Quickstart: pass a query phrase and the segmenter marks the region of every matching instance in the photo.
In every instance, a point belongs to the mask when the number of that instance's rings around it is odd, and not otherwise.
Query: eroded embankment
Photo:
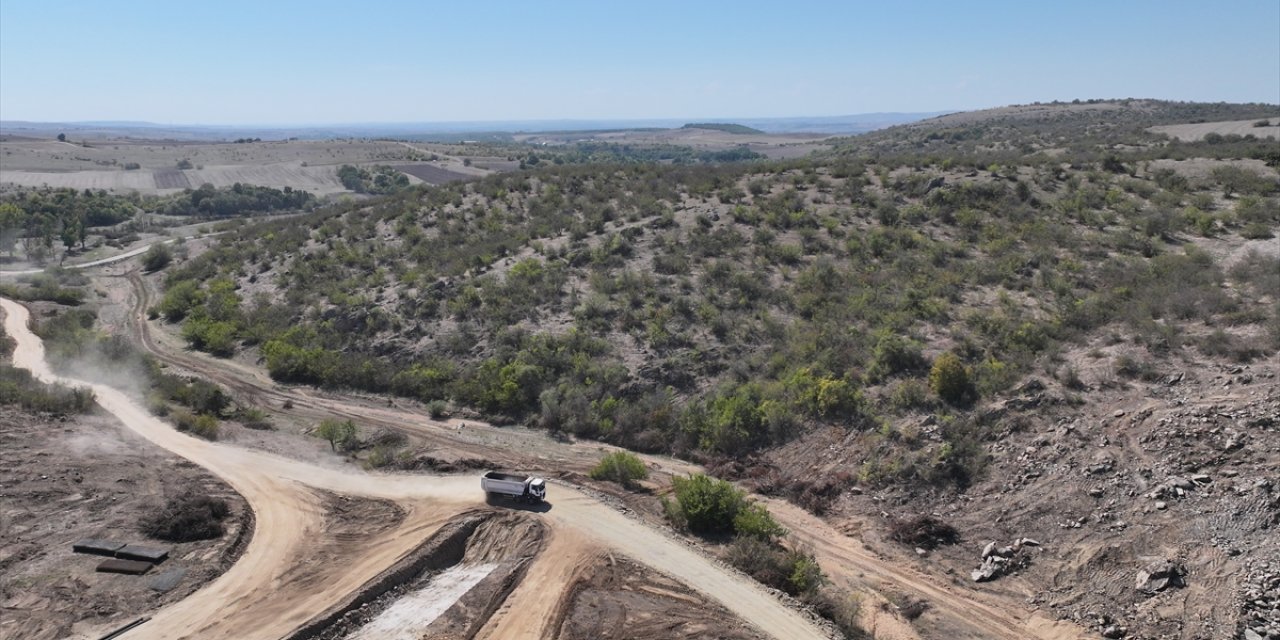
[[[550,626],[550,638],[557,640],[692,640],[711,637],[726,640],[758,640],[767,637],[744,623],[726,609],[674,579],[654,571],[625,557],[604,552],[597,555],[592,563],[585,566],[562,599],[561,607]]]
[[[415,637],[448,638],[472,638],[520,580],[530,559],[541,550],[545,527],[537,518],[526,513],[476,510],[458,515],[443,526],[425,542],[346,599],[306,624],[289,636],[287,640],[335,640],[386,636],[386,628]],[[430,606],[414,607],[414,601],[430,599]],[[452,602],[439,602],[440,597]]]

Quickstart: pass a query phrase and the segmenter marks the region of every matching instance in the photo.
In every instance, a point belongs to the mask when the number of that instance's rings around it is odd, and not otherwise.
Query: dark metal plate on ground
[[[164,572],[153,577],[148,584],[149,589],[159,592],[166,592],[177,586],[177,585],[187,573],[187,569],[183,568],[176,568]]]
[[[72,544],[73,552],[99,555],[114,556],[115,552],[125,547],[126,543],[100,539],[83,539]]]
[[[119,549],[115,552],[115,557],[123,559],[134,560],[139,560],[153,563],[157,563],[161,562],[167,558],[169,553],[168,549],[161,548],[147,547],[129,544]]]
[[[106,560],[99,564],[96,570],[99,572],[118,573],[133,575],[140,575],[145,573],[151,569],[153,565],[151,563],[132,560],[112,559]]]

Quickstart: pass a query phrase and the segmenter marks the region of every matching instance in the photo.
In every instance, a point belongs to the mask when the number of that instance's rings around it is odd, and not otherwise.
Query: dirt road
[[[53,375],[45,361],[42,342],[28,329],[29,311],[14,301],[0,299],[5,329],[15,341],[14,363],[42,380],[92,388],[100,405],[142,436],[222,477],[248,501],[256,515],[253,538],[239,562],[219,579],[184,600],[161,610],[150,621],[125,636],[141,638],[280,638],[358,588],[426,538],[450,516],[480,504],[482,496],[473,477],[376,476],[345,468],[327,468],[267,453],[199,440],[181,433],[156,418],[119,390]],[[683,544],[657,532],[568,486],[555,486],[552,494],[554,502],[547,516],[554,532],[561,530],[617,550],[686,582],[767,634],[779,638],[825,638],[823,631],[745,578],[728,571]],[[307,567],[309,549],[324,537],[325,523],[319,490],[396,500],[407,513],[399,527],[352,545],[343,562],[324,567]],[[528,630],[533,638],[545,633],[545,609],[508,606],[491,622],[495,627]],[[547,555],[536,562],[543,573],[559,559]],[[559,592],[569,585],[544,584],[541,588]]]
[[[603,445],[554,443],[542,435],[515,429],[501,429],[470,421],[466,430],[459,432],[454,425],[430,419],[425,413],[405,408],[391,408],[348,394],[333,394],[277,385],[260,372],[233,361],[217,359],[164,344],[152,332],[143,310],[150,304],[150,292],[144,280],[135,274],[129,278],[135,294],[134,330],[140,343],[157,358],[228,386],[241,396],[276,405],[290,401],[298,411],[310,412],[318,419],[335,415],[407,432],[445,451],[450,449],[523,468],[584,471],[597,461]],[[768,504],[780,521],[802,541],[812,546],[824,568],[837,583],[854,591],[907,593],[929,602],[932,612],[955,638],[1025,640],[1069,640],[1091,637],[1077,626],[1050,620],[1027,610],[1020,599],[948,586],[947,580],[922,573],[868,551],[859,540],[845,535],[819,518],[785,501],[770,500]],[[863,624],[882,640],[913,640],[920,637],[907,622],[892,612],[892,607],[865,606]],[[660,456],[644,456],[652,469],[665,475],[683,474],[701,470],[693,465]],[[872,602],[884,602],[883,597],[871,597]],[[680,578],[678,571],[663,571]]]

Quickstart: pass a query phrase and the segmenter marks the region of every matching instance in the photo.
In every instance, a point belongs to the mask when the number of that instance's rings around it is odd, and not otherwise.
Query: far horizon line
[[[334,127],[380,127],[442,125],[476,125],[522,123],[536,124],[609,122],[624,123],[706,123],[731,124],[744,121],[830,120],[884,116],[908,116],[958,113],[976,109],[945,109],[929,111],[882,111],[838,114],[834,115],[745,116],[649,117],[581,117],[484,119],[470,120],[412,120],[289,122],[169,122],[149,120],[36,120],[17,118],[0,119],[0,125],[28,124],[35,125],[183,127],[197,128],[244,127],[291,129]]]
[[[944,115],[1022,106],[1076,104],[1134,101],[1228,103],[1164,98],[1106,97],[1045,100],[977,107],[921,111],[878,111],[847,113],[830,115],[742,116],[707,116],[685,117],[651,116],[635,117],[588,117],[481,119],[469,120],[401,120],[290,122],[169,122],[149,120],[88,119],[78,120],[34,120],[15,118],[0,118],[0,126],[28,125],[82,127],[138,127],[155,128],[292,130],[349,128],[383,128],[439,126],[453,129],[466,128],[470,131],[519,133],[523,131],[509,129],[510,125],[537,125],[541,132],[553,131],[542,127],[559,124],[604,124],[627,125],[633,128],[647,125],[660,126],[706,123],[725,124],[782,122],[791,121],[851,121],[856,118],[898,118],[916,116],[922,119]],[[1280,103],[1257,101],[1233,103],[1280,107]],[[495,125],[508,125],[508,128],[491,128]]]

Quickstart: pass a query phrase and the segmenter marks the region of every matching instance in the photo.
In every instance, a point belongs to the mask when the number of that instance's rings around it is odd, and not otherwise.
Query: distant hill
[[[1068,147],[1095,153],[1116,149],[1115,145],[1144,147],[1161,146],[1169,140],[1153,127],[1231,121],[1247,121],[1251,124],[1260,119],[1280,115],[1280,106],[1264,104],[1195,103],[1145,99],[1097,99],[1071,102],[1046,102],[948,114],[883,128],[847,139],[840,144],[849,154],[878,153],[942,154],[952,157],[959,153],[1022,154],[1040,151],[1054,153]],[[1267,130],[1250,126],[1244,129],[1254,140],[1239,135],[1240,141],[1255,144]]]
[[[245,137],[277,140],[290,138],[311,139],[361,138],[467,139],[504,139],[512,133],[654,129],[679,128],[689,120],[663,119],[530,120],[458,122],[378,123],[349,123],[306,125],[225,125],[165,124],[121,121],[43,122],[0,120],[0,135],[47,138],[63,133],[78,139],[134,138],[203,141],[221,141]],[[850,135],[929,118],[950,112],[924,113],[874,113],[839,116],[754,118],[733,118],[733,126],[745,129],[734,132],[755,134],[812,133]],[[698,128],[718,128],[711,116],[706,118],[712,125],[692,124]]]
[[[698,129],[713,130],[736,134],[765,134],[763,131],[740,124],[726,123],[689,123],[680,128],[687,129]]]

